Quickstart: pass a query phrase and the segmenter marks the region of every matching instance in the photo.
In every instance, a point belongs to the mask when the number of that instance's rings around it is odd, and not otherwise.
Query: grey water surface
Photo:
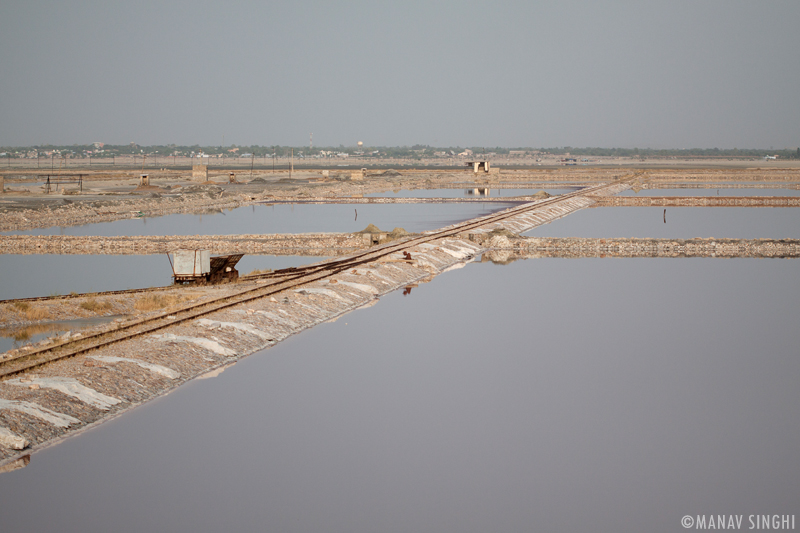
[[[0,287],[0,299],[9,299],[68,294],[72,292],[83,293],[165,286],[172,284],[172,270],[166,255],[50,255],[0,255],[0,269],[3,273],[4,282]],[[28,344],[33,344],[56,333],[78,329],[91,325],[96,321],[110,320],[116,317],[98,317],[94,319],[82,319],[75,321],[40,322],[31,327],[19,328],[8,328],[0,330],[0,353]],[[235,265],[241,276],[258,269],[274,270],[318,262],[327,258],[316,256],[292,256],[246,255]]]
[[[5,234],[50,235],[112,236],[153,235],[216,235],[331,232],[339,233],[360,231],[371,223],[384,230],[390,231],[396,227],[401,227],[410,232],[418,232],[435,229],[507,208],[514,204],[498,203],[445,204],[287,204],[255,205],[224,211],[220,210],[204,214],[181,214],[120,220],[111,222],[61,228],[57,227],[7,232]]]
[[[800,189],[794,188],[773,188],[769,189],[757,188],[723,188],[691,188],[669,189],[644,189],[637,192],[630,189],[620,192],[619,196],[713,196],[800,196]]]
[[[172,268],[166,254],[146,255],[67,255],[46,254],[42,255],[0,255],[0,269],[3,273],[3,282],[0,286],[0,299],[24,298],[54,295],[65,295],[72,292],[83,293],[165,286],[172,284]],[[291,256],[245,255],[236,266],[241,276],[257,269],[277,269],[314,263],[326,259],[318,256]]]
[[[700,238],[738,238],[745,239],[768,238],[776,239],[791,238],[800,238],[800,208],[774,208],[764,207],[752,208],[709,207],[599,207],[580,210],[554,222],[537,227],[523,233],[525,236],[536,237],[633,238],[670,238],[677,239]]]
[[[364,195],[367,197],[391,197],[414,198],[449,198],[472,197],[501,197],[530,196],[542,191],[546,192],[552,196],[558,195],[578,190],[580,188],[538,189],[513,189],[489,188],[488,192],[478,193],[474,192],[479,186],[469,188],[451,189],[416,189],[410,190],[406,189],[388,190],[376,193],[371,193]],[[485,186],[481,186],[480,189],[486,191]]]
[[[797,459],[800,358],[798,261],[738,259],[536,259],[500,265],[473,263],[413,289],[407,297],[392,292],[374,306],[320,325],[239,362],[214,379],[198,380],[101,426],[34,455],[27,468],[0,475],[0,513],[6,530],[105,532],[174,531],[389,532],[422,531],[676,532],[683,516],[716,513],[745,514],[758,513],[796,514],[800,508],[800,463]]]

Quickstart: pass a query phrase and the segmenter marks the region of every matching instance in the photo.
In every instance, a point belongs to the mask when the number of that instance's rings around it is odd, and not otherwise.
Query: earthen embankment
[[[0,252],[4,254],[90,254],[135,255],[158,254],[172,252],[177,249],[203,249],[215,254],[231,254],[240,253],[266,255],[293,255],[326,256],[345,255],[367,247],[368,243],[361,234],[353,233],[340,234],[328,233],[309,234],[256,234],[201,236],[138,236],[112,237],[49,235],[42,236],[20,235],[0,235]]]

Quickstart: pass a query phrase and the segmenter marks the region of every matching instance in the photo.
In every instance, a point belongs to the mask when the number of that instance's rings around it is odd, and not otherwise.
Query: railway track
[[[0,305],[5,304],[13,304],[19,302],[39,302],[65,300],[80,298],[87,298],[120,295],[131,295],[135,294],[167,290],[174,286],[166,286],[164,287],[152,287],[148,288],[132,289],[110,291],[83,293],[78,293],[63,295],[55,295],[36,297],[29,297],[12,299],[0,300]]]
[[[267,273],[242,277],[240,281],[255,281],[260,285],[208,301],[190,304],[176,310],[166,311],[159,314],[124,324],[112,330],[97,333],[51,345],[0,362],[0,378],[12,376],[52,362],[71,357],[105,346],[150,333],[224,309],[269,296],[328,277],[430,241],[455,236],[484,225],[502,221],[530,210],[547,206],[569,198],[595,193],[624,181],[624,179],[613,183],[600,185],[554,197],[531,204],[527,204],[475,219],[427,234],[385,244],[355,254],[349,257],[306,266],[289,268]],[[164,289],[152,288],[129,291],[114,291],[94,294],[126,294]]]

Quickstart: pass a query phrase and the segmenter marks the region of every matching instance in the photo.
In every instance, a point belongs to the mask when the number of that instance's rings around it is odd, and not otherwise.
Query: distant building
[[[466,162],[466,167],[468,168],[472,167],[474,173],[476,174],[480,172],[495,174],[499,173],[499,168],[490,168],[490,162],[487,160],[476,160]]]

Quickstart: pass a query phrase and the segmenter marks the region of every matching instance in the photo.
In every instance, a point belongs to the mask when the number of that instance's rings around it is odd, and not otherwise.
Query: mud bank
[[[502,261],[517,259],[548,257],[555,258],[616,257],[701,258],[800,258],[800,240],[792,239],[777,240],[773,239],[646,239],[548,238],[519,237],[511,235],[503,241],[493,241],[493,249],[486,255],[487,259]]]
[[[314,234],[225,235],[211,236],[151,236],[95,237],[55,235],[51,236],[0,235],[0,253],[7,254],[108,254],[123,255],[158,254],[171,252],[177,249],[204,249],[216,254],[229,254],[240,253],[270,255],[300,255],[323,256],[344,255],[367,247],[369,243],[362,234],[346,234],[318,233]]]

